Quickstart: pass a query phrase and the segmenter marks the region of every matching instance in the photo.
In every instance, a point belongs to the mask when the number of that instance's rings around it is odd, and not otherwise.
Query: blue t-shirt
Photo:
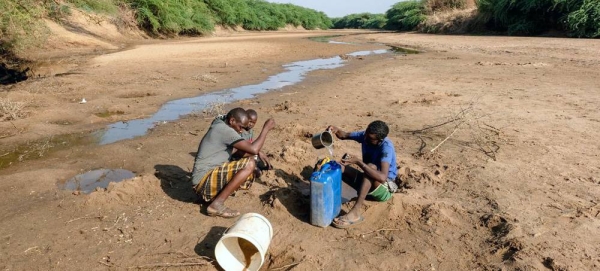
[[[362,153],[362,159],[364,163],[368,164],[370,163],[376,165],[377,169],[381,171],[381,163],[385,162],[389,163],[389,170],[387,176],[389,180],[395,180],[397,173],[396,157],[395,150],[393,144],[387,136],[379,145],[375,146],[365,142],[365,131],[350,132],[349,138],[360,143],[361,143]]]

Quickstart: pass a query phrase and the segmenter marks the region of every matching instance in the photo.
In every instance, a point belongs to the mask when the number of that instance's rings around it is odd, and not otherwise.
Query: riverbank
[[[544,269],[593,270],[600,264],[598,205],[600,165],[598,161],[599,99],[597,86],[600,53],[592,40],[532,38],[436,36],[398,33],[351,35],[335,39],[351,44],[327,44],[304,39],[312,33],[245,33],[225,38],[194,39],[141,46],[132,50],[96,57],[68,75],[23,82],[1,96],[16,101],[32,101],[28,118],[2,124],[1,131],[16,134],[0,139],[3,146],[17,145],[42,135],[86,132],[116,121],[149,116],[166,101],[231,87],[257,83],[282,70],[282,64],[300,60],[331,57],[356,51],[382,49],[382,43],[415,48],[423,53],[406,55],[387,54],[349,59],[342,68],[311,72],[302,83],[246,100],[223,106],[225,110],[237,106],[256,108],[260,123],[273,116],[278,125],[266,142],[265,152],[272,157],[275,170],[266,174],[251,190],[228,200],[226,204],[243,212],[259,212],[271,221],[275,233],[264,270],[288,266],[294,270],[337,269],[409,269],[413,270]],[[0,171],[1,261],[2,269],[83,269],[114,270],[188,263],[192,269],[214,270],[214,244],[234,221],[204,216],[189,189],[188,173],[198,144],[211,119],[201,113],[152,128],[148,135],[107,145],[77,145],[33,160],[21,162]],[[333,123],[349,130],[360,129],[376,118],[389,122],[401,167],[411,167],[403,190],[386,203],[368,203],[364,211],[366,222],[348,230],[314,228],[308,222],[307,173],[321,153],[312,149],[308,136]],[[139,177],[84,196],[56,189],[56,183],[96,168],[121,168],[133,171]],[[336,159],[346,152],[358,154],[360,148],[350,142],[335,142]],[[115,112],[103,118],[101,112]],[[340,33],[325,31],[323,36]]]

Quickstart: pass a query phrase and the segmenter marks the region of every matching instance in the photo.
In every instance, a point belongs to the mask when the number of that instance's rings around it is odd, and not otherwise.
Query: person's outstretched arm
[[[350,134],[333,125],[329,125],[327,128],[328,131],[335,134],[338,139],[344,140],[349,138]]]

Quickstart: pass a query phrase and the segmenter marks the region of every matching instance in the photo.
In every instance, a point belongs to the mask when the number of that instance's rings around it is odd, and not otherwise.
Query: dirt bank
[[[2,148],[54,135],[90,131],[116,121],[148,116],[169,100],[262,81],[283,69],[280,65],[294,61],[329,57],[362,50],[382,49],[382,43],[418,48],[424,53],[405,55],[386,54],[349,59],[344,67],[313,72],[301,83],[248,100],[226,105],[225,110],[236,106],[251,107],[259,112],[259,123],[272,116],[278,124],[264,147],[276,167],[245,193],[239,193],[226,203],[243,212],[259,212],[271,220],[275,233],[264,269],[291,270],[595,270],[600,264],[600,205],[599,112],[600,49],[593,40],[530,38],[438,36],[393,33],[352,35],[335,39],[352,44],[325,44],[303,39],[316,32],[245,33],[229,37],[182,40],[139,46],[134,49],[92,58],[64,76],[25,81],[0,94],[0,98],[28,102],[26,118],[0,124]],[[204,216],[189,188],[188,175],[196,148],[211,119],[201,113],[155,127],[147,136],[101,146],[78,145],[15,164],[0,171],[0,241],[2,269],[119,270],[131,267],[144,268],[215,269],[214,244],[234,221]],[[349,130],[362,128],[375,118],[389,122],[400,165],[411,169],[403,190],[386,203],[368,203],[363,212],[367,222],[346,230],[316,228],[308,223],[307,176],[317,157],[325,154],[312,149],[308,136],[333,123]],[[100,168],[123,168],[136,172],[137,177],[85,196],[55,189],[56,183],[88,170]],[[335,155],[338,159],[344,152],[359,153],[359,147],[349,142],[335,142]],[[123,112],[104,116],[101,112]]]

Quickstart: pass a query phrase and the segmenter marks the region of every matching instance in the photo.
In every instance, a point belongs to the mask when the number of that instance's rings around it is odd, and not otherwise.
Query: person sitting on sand
[[[246,112],[248,115],[249,121],[248,126],[244,127],[244,130],[241,135],[245,139],[252,143],[254,139],[253,140],[254,135],[254,131],[253,129],[258,120],[258,115],[256,111],[252,109],[247,109]],[[257,162],[257,166],[255,170],[255,177],[258,178],[262,175],[262,170],[266,170],[273,169],[267,158],[265,154],[261,151],[257,156],[253,156]],[[234,157],[241,157],[243,156],[248,157],[249,155],[242,152],[236,150]]]
[[[330,126],[326,128],[336,135],[336,137],[342,140],[353,140],[361,144],[362,152],[362,159],[353,155],[345,155],[341,161],[342,169],[342,180],[356,190],[358,195],[357,201],[350,211],[345,215],[335,218],[332,223],[333,226],[339,228],[346,228],[360,223],[364,221],[363,217],[359,212],[366,198],[382,202],[389,200],[398,187],[395,181],[397,175],[396,156],[394,145],[388,137],[389,129],[385,122],[377,120],[370,123],[365,131],[357,131],[348,133],[334,126]],[[349,165],[357,165],[361,170],[359,170]]]
[[[234,148],[253,155],[258,155],[265,142],[268,133],[275,125],[273,118],[266,121],[259,136],[251,143],[243,138],[241,134],[248,125],[248,116],[245,110],[241,108],[234,108],[228,112],[224,118],[216,118],[200,142],[194,163],[192,174],[192,180],[194,191],[201,196],[203,200],[210,203],[206,211],[209,216],[219,216],[227,218],[239,217],[240,212],[228,208],[223,204],[229,196],[238,189],[249,189],[254,179],[254,171],[257,162],[252,158],[246,157],[236,160],[232,160],[232,153]]]

